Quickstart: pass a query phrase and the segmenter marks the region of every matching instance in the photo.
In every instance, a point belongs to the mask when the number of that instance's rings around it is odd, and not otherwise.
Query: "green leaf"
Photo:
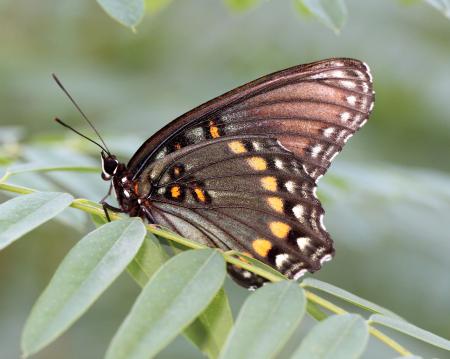
[[[155,14],[161,11],[169,5],[172,1],[173,0],[146,0],[145,3],[146,10],[151,14]]]
[[[222,288],[203,313],[188,327],[184,331],[184,335],[205,354],[212,358],[216,358],[220,350],[223,345],[227,335],[233,324],[233,319],[227,296]],[[135,258],[128,267],[128,271],[137,283],[143,288],[151,277],[168,258],[168,254],[163,249],[156,237],[148,235]]]
[[[305,8],[327,27],[331,28],[334,32],[339,33],[343,26],[347,18],[347,9],[344,0],[294,0],[303,2],[303,8]]]
[[[292,357],[294,359],[300,359],[304,358],[313,359],[340,359],[357,358],[362,354],[367,344],[369,335],[368,326],[365,320],[358,315],[352,314],[344,314],[340,315],[334,315],[317,324],[305,337]]]
[[[272,358],[284,345],[300,322],[305,312],[306,302],[304,292],[295,281],[284,281],[272,284],[268,284],[258,290],[248,298],[241,309],[235,325],[227,339],[226,343],[220,357],[221,359],[232,358]]]
[[[14,198],[0,205],[0,250],[4,248],[10,244],[35,228],[48,221],[60,213],[72,203],[73,197],[68,194],[53,192],[36,192]]]
[[[128,27],[134,28],[142,19],[145,11],[145,7],[144,0],[97,0],[100,6],[114,19],[120,23]]]
[[[128,267],[128,272],[141,287],[145,286],[155,272],[167,261],[169,257],[166,251],[162,247],[158,240],[154,235],[148,233],[139,251]]]
[[[224,0],[225,3],[231,10],[236,11],[245,11],[254,7],[255,7],[261,3],[261,0]]]
[[[184,333],[188,339],[192,341],[200,350],[210,358],[217,358],[233,325],[233,319],[228,299],[223,287],[216,295],[205,311],[184,331]]]
[[[405,321],[397,319],[378,314],[374,314],[369,318],[369,322],[376,323],[403,333],[416,338],[423,341],[435,346],[446,350],[450,350],[450,341],[418,327]]]
[[[90,233],[77,243],[60,264],[49,284],[34,306],[24,328],[22,339],[22,350],[25,357],[37,352],[59,336],[85,312],[106,289],[122,272],[138,251],[146,233],[145,227],[140,219],[133,218],[109,223]]]
[[[377,313],[383,314],[387,316],[397,318],[403,320],[398,315],[376,304],[364,299],[359,297],[340,288],[325,282],[316,279],[310,278],[305,278],[302,282],[302,287],[307,287],[314,288],[332,295],[364,309]]]
[[[216,250],[210,249],[186,251],[174,257],[164,264],[152,277],[139,296],[128,315],[113,338],[106,355],[107,359],[127,358],[132,359],[153,357],[185,328],[207,307],[221,287],[225,278],[225,264],[223,258]]]
[[[445,16],[448,18],[450,18],[450,1],[448,0],[425,0],[425,2],[439,11]]]

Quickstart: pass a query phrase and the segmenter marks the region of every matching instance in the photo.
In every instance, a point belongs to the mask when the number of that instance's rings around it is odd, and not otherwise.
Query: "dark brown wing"
[[[246,135],[209,140],[180,149],[151,164],[145,169],[140,178],[145,182],[149,180],[154,184],[146,209],[157,222],[174,230],[182,235],[213,247],[244,252],[276,268],[290,278],[297,278],[307,271],[317,271],[323,262],[330,259],[334,252],[331,240],[323,225],[323,209],[315,194],[316,183],[306,172],[302,163],[293,153],[280,146],[276,138],[264,136]]]
[[[280,146],[294,153],[301,161],[309,176],[315,180],[325,173],[335,155],[339,152],[350,136],[365,123],[372,109],[374,98],[371,77],[367,65],[357,60],[341,58],[325,60],[295,67],[266,76],[240,87],[206,103],[183,115],[166,126],[145,142],[128,163],[128,167],[136,179],[150,163],[184,147],[199,143],[206,140],[238,135],[263,135],[277,138]]]

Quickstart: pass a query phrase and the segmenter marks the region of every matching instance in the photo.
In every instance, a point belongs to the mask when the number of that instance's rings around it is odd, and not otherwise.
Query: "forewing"
[[[148,198],[146,209],[157,222],[174,230],[182,235],[213,247],[244,252],[276,268],[290,278],[297,278],[306,272],[319,270],[322,262],[330,259],[334,252],[331,240],[323,225],[323,209],[315,194],[316,184],[307,173],[302,163],[294,154],[281,146],[275,137],[246,135],[220,138],[185,147],[151,164],[141,175],[141,181],[154,183],[153,188]]]
[[[371,76],[367,66],[358,60],[348,59],[330,59],[305,65],[298,66],[266,76],[227,93],[191,111],[175,120],[145,142],[129,162],[128,167],[135,175],[135,179],[151,163],[185,147],[200,143],[204,141],[239,135],[268,135],[279,140],[279,145],[292,152],[301,162],[308,176],[315,180],[324,174],[335,156],[339,153],[346,142],[366,121],[372,109],[374,99]]]

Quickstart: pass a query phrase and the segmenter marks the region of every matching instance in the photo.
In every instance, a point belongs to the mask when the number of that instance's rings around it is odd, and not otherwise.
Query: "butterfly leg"
[[[105,216],[109,223],[110,222],[111,222],[110,216],[109,215],[108,210],[110,210],[117,213],[122,213],[124,212],[122,209],[115,207],[111,205],[106,202],[102,201],[103,202],[99,202],[102,204],[103,210],[105,214]]]
[[[141,218],[146,219],[149,224],[153,225],[157,222],[156,221],[152,213],[145,207],[141,207],[140,209],[140,213],[144,215],[140,215]]]
[[[106,199],[111,195],[113,186],[113,184],[111,180],[110,185],[108,191],[104,197],[99,201],[100,204],[104,204]]]

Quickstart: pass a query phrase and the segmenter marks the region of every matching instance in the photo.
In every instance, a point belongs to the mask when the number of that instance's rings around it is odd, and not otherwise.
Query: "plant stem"
[[[404,356],[408,356],[413,354],[394,340],[383,333],[369,324],[369,333],[373,336],[375,337],[386,345],[390,347],[401,355]]]
[[[221,252],[227,263],[233,264],[247,270],[272,282],[277,282],[283,280],[283,278],[251,264],[243,261],[233,255],[233,252]],[[172,241],[193,249],[207,248],[205,246],[187,239],[167,230],[162,229],[155,225],[145,225],[148,231],[167,240]],[[409,351],[392,339],[377,329],[373,327],[369,324],[369,330],[370,334],[403,356],[412,355]],[[343,314],[348,312],[325,299],[305,289],[304,289],[308,300],[313,303],[336,314]],[[103,208],[97,203],[84,199],[76,199],[72,202],[71,207],[76,208],[88,213],[97,215],[104,216]],[[3,182],[12,174],[8,171],[0,180],[0,190],[21,194],[29,194],[37,191],[36,190],[25,187],[10,184]],[[122,215],[115,213],[110,213],[111,220],[116,220],[122,218]]]

